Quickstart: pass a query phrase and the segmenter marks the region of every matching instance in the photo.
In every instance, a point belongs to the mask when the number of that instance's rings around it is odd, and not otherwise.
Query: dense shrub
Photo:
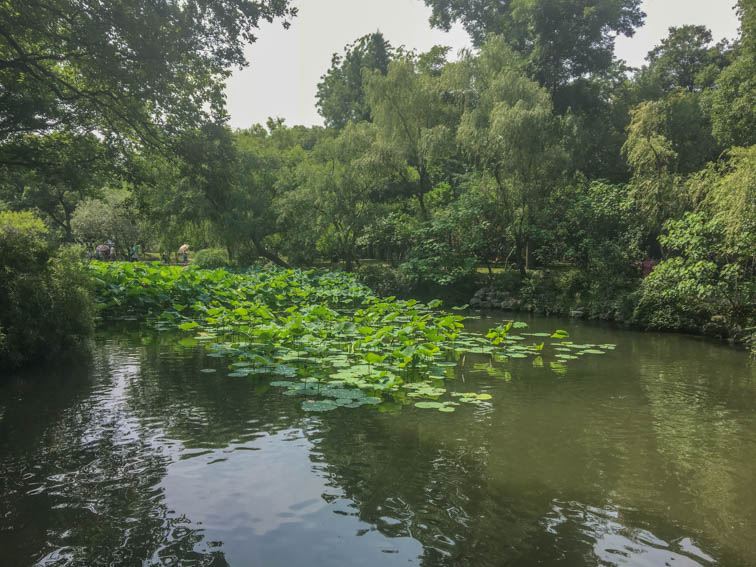
[[[42,221],[29,212],[0,212],[0,366],[15,366],[69,352],[82,345],[93,330],[94,312],[89,292],[89,280],[81,262],[82,248],[70,247],[58,250],[48,241],[48,233]]]
[[[660,243],[671,252],[670,257],[659,264],[643,283],[639,302],[634,315],[636,322],[650,328],[694,331],[714,321],[718,321],[731,332],[738,332],[753,326],[756,313],[756,240],[752,231],[741,232],[737,238],[727,238],[727,215],[721,214],[710,219],[705,213],[689,213],[681,220],[667,222],[667,234],[660,237]]]
[[[360,267],[356,274],[360,282],[367,286],[378,296],[387,297],[391,296],[404,297],[410,295],[411,289],[410,283],[399,270],[388,266],[376,265],[365,265]]]
[[[231,262],[226,250],[217,248],[210,248],[208,249],[199,250],[194,256],[193,263],[200,268],[207,269],[215,269],[229,266]]]

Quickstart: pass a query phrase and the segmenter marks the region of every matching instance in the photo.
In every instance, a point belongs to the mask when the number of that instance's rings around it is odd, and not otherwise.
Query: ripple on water
[[[707,567],[715,564],[715,560],[694,544],[691,538],[681,538],[667,542],[645,529],[626,526],[622,521],[624,511],[620,508],[609,505],[603,508],[598,508],[575,502],[553,501],[551,510],[543,520],[543,526],[546,532],[559,539],[564,538],[563,549],[568,549],[572,544],[567,539],[574,540],[575,532],[587,543],[591,545],[593,553],[602,565],[617,566],[657,567],[671,565],[675,567]]]

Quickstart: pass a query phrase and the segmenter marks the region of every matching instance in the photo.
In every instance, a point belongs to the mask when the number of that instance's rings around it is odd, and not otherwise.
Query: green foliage
[[[728,241],[732,245],[738,240],[753,234],[756,229],[756,145],[749,148],[731,148],[718,163],[712,164],[691,178],[688,185],[693,199],[699,202],[699,208],[724,219]]]
[[[708,92],[706,98],[710,108],[714,135],[722,146],[750,146],[756,144],[756,8],[751,0],[738,0],[737,8],[741,21],[741,36],[735,47],[735,61],[721,73],[717,80],[717,87]]]
[[[451,217],[441,216],[422,226],[414,233],[414,243],[407,256],[407,260],[400,265],[400,271],[415,287],[430,283],[442,286],[452,286],[470,278],[476,271],[476,258],[466,255],[455,242],[459,237],[458,227]]]
[[[668,232],[659,239],[674,255],[659,264],[641,285],[641,296],[634,315],[636,321],[651,328],[689,330],[697,330],[716,316],[723,317],[727,326],[732,329],[752,326],[756,315],[756,239],[753,232],[743,234],[734,242],[727,240],[725,216],[720,215],[710,218],[703,213],[687,213],[682,220],[668,222],[666,226]]]
[[[71,132],[54,132],[43,135],[25,135],[3,144],[0,138],[0,160],[4,174],[0,179],[0,199],[6,200],[13,210],[33,210],[66,241],[73,241],[72,216],[77,206],[84,200],[98,197],[105,179],[112,174],[112,165],[108,165],[112,153],[103,142],[94,135]]]
[[[638,83],[646,98],[656,98],[683,88],[690,92],[712,87],[719,73],[728,63],[726,51],[728,46],[726,40],[712,47],[713,37],[711,31],[703,25],[685,25],[680,27],[670,27],[668,36],[647,55],[648,66],[643,68],[638,78]]]
[[[73,130],[100,131],[105,137],[132,138],[148,145],[164,144],[162,129],[170,134],[195,127],[212,117],[217,118],[223,115],[223,81],[231,67],[245,65],[244,44],[255,39],[253,34],[260,21],[291,17],[297,13],[286,0],[243,1],[239,0],[181,1],[171,0],[159,3],[142,0],[82,4],[72,0],[9,0],[0,6],[0,27],[3,31],[0,41],[0,81],[4,86],[0,141],[30,132],[45,132],[65,126]]]
[[[71,219],[71,225],[74,235],[78,241],[90,245],[99,245],[109,241],[114,242],[117,250],[124,259],[130,247],[136,243],[144,240],[144,233],[141,229],[133,197],[130,192],[125,190],[109,190],[102,199],[91,199],[84,201],[78,205]]]
[[[443,178],[450,161],[454,156],[453,134],[458,116],[458,109],[449,98],[444,77],[435,72],[434,68],[443,66],[446,50],[433,51],[429,54],[435,62],[430,65],[427,57],[419,57],[412,53],[405,54],[391,62],[385,75],[377,71],[366,72],[365,85],[366,95],[376,129],[376,143],[371,153],[372,161],[388,174],[388,190],[405,198],[417,199],[420,215],[424,218],[429,217],[424,198]]]
[[[419,224],[417,220],[405,213],[397,212],[392,212],[387,215],[378,217],[365,227],[363,234],[358,240],[358,245],[362,248],[369,251],[370,256],[387,261],[394,267],[405,258],[407,252],[411,246],[414,239],[414,232]]]
[[[404,272],[393,267],[373,264],[361,266],[356,274],[360,282],[364,284],[379,296],[391,296],[406,297],[411,296],[413,287],[412,283],[408,279]]]
[[[379,31],[362,37],[344,48],[344,55],[334,54],[331,61],[331,66],[318,84],[317,99],[318,112],[324,117],[326,125],[331,128],[343,129],[349,121],[357,122],[370,120],[371,112],[366,100],[363,85],[363,74],[365,70],[375,70],[385,75],[394,50]]]
[[[193,262],[198,268],[209,269],[215,269],[229,266],[230,262],[227,251],[223,249],[211,248],[197,251],[193,258]]]
[[[640,209],[649,219],[648,227],[657,236],[665,220],[677,217],[690,207],[684,187],[683,177],[700,169],[710,160],[716,158],[719,149],[712,135],[710,121],[703,109],[699,94],[679,91],[659,101],[645,102],[633,109],[627,139],[622,149],[633,172],[632,189],[633,195]]]
[[[81,261],[82,249],[75,247],[64,248],[56,251],[48,239],[48,232],[41,220],[30,213],[0,212],[0,366],[13,366],[66,354],[83,344],[93,329],[94,317],[89,291],[90,283]]]
[[[271,381],[274,386],[286,388],[284,395],[306,397],[301,409],[314,412],[379,405],[389,396],[396,402],[449,412],[458,402],[437,400],[447,392],[444,381],[456,379],[455,363],[466,351],[516,358],[552,356],[551,349],[544,350],[545,344],[525,346],[521,337],[508,334],[511,328],[524,328],[526,324],[511,324],[491,331],[489,339],[465,332],[462,316],[435,311],[441,302],[422,303],[375,297],[349,274],[275,269],[232,274],[222,270],[211,271],[143,264],[93,263],[92,276],[97,287],[98,301],[103,315],[145,319],[157,329],[178,329],[192,334],[196,343],[205,343],[212,357],[229,359],[229,376],[241,378],[258,374],[288,378]],[[488,394],[461,394],[474,404],[492,399]],[[561,330],[552,335],[560,341],[568,336]]]
[[[470,2],[466,0],[423,0],[433,10],[430,20],[432,25],[447,30],[457,21],[461,22],[477,46],[482,46],[492,34],[500,34],[527,62],[529,74],[553,93],[574,78],[603,72],[611,65],[615,35],[632,36],[636,27],[641,25],[645,16],[641,9],[641,0],[615,0],[599,2],[593,0],[527,1],[511,0],[484,0],[480,2]]]
[[[380,176],[375,174],[375,166],[369,155],[376,136],[375,129],[367,123],[349,125],[335,138],[324,138],[318,142],[308,158],[301,161],[294,172],[298,187],[279,200],[279,207],[298,232],[308,231],[316,234],[317,250],[327,258],[335,257],[346,262],[346,271],[351,271],[353,262],[357,259],[357,242],[365,228],[375,216],[377,209],[371,202],[371,196],[380,180]],[[302,218],[302,210],[311,211],[306,217]]]
[[[457,132],[458,141],[489,183],[494,186],[507,223],[512,227],[516,261],[524,275],[526,266],[525,251],[528,241],[529,228],[535,211],[548,195],[548,191],[561,174],[566,158],[562,144],[561,121],[553,115],[550,95],[534,82],[525,77],[512,53],[500,38],[494,38],[484,47],[479,57],[469,57],[458,64],[458,72],[466,78],[465,88],[476,88],[479,94],[475,99],[468,101]]]

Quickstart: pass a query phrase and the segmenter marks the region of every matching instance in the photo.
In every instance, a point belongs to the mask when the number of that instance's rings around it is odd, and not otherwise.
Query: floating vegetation
[[[444,382],[455,379],[467,353],[487,355],[492,362],[473,365],[494,377],[512,380],[512,372],[493,366],[493,362],[532,358],[532,366],[548,368],[562,376],[568,370],[564,362],[588,354],[603,354],[617,345],[571,344],[567,332],[513,334],[511,330],[527,328],[527,323],[512,321],[489,330],[485,337],[464,331],[464,316],[437,311],[440,302],[423,303],[376,297],[350,275],[341,273],[277,269],[255,269],[239,273],[134,263],[93,263],[92,268],[100,314],[111,319],[141,319],[156,330],[178,329],[190,335],[181,342],[188,348],[204,344],[210,358],[228,359],[228,377],[271,376],[271,386],[283,388],[283,395],[304,397],[301,406],[304,411],[320,412],[392,403],[451,413],[460,404],[477,405],[491,400],[490,394],[449,392]],[[556,339],[551,344],[526,344],[529,336]],[[216,373],[216,368],[205,368],[201,372]],[[456,401],[439,400],[448,395]]]

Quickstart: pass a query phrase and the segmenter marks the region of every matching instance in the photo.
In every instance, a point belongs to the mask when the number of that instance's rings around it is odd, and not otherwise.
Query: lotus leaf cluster
[[[514,335],[511,329],[526,329],[526,322],[510,322],[490,330],[484,337],[465,331],[462,315],[439,311],[440,301],[428,303],[377,297],[348,274],[309,270],[255,269],[237,273],[221,270],[185,269],[154,264],[115,264],[94,262],[91,267],[101,316],[111,319],[141,319],[158,331],[178,329],[187,333],[186,346],[204,344],[210,358],[228,359],[228,376],[238,378],[260,375],[272,377],[271,385],[284,388],[284,395],[305,397],[301,407],[306,411],[324,412],[343,407],[375,406],[392,397],[393,401],[451,413],[459,403],[478,404],[492,399],[488,394],[450,393],[457,401],[437,401],[448,392],[444,381],[455,379],[467,353],[483,353],[498,361],[534,357],[533,365],[543,367],[545,342],[528,344],[527,335]],[[552,333],[531,333],[532,337],[549,337],[558,341],[551,344],[555,355],[548,367],[559,375],[567,372],[563,361],[589,354],[602,354],[616,345],[577,345],[565,340],[568,333],[559,329]],[[495,375],[501,372],[491,364],[486,367]]]

